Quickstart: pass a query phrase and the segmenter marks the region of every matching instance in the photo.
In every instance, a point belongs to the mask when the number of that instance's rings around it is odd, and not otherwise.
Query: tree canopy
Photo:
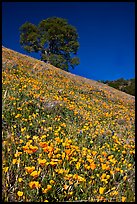
[[[64,70],[69,71],[70,66],[74,69],[75,66],[79,64],[79,59],[76,55],[79,47],[78,36],[77,30],[74,26],[70,25],[66,19],[55,17],[51,17],[41,21],[37,26],[29,22],[24,23],[20,28],[20,43],[24,50],[28,52],[39,52],[41,56],[41,60],[45,62],[48,62],[53,65]]]
[[[113,80],[112,81],[106,80],[107,81],[101,80],[100,82],[104,83],[112,87],[124,92],[129,94],[135,96],[135,78],[129,79],[119,78],[121,79]]]

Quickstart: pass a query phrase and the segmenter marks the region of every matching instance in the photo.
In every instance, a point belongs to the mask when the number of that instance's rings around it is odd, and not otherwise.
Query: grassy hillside
[[[111,81],[107,80],[105,81],[101,81],[101,82],[106,84],[121,91],[125,92],[134,96],[135,96],[135,78],[129,79],[127,80],[123,78],[122,78],[115,80]]]
[[[2,50],[2,170],[2,195],[3,201],[30,202],[76,201],[81,200],[93,202],[94,201],[104,201],[108,202],[115,201],[135,201],[135,101],[135,97],[119,91],[104,84],[72,74],[35,59],[3,47]]]

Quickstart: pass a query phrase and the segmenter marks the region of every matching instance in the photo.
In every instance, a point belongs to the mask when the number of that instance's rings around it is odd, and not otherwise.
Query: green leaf
[[[79,48],[78,35],[76,28],[74,26],[70,25],[66,19],[56,17],[52,17],[41,21],[37,26],[31,23],[27,22],[20,27],[20,43],[25,50],[29,52],[36,52],[40,51],[41,56],[41,60],[48,62],[48,61],[53,65],[64,70],[69,71],[69,67],[75,68],[74,67],[79,64],[79,58],[74,56],[76,55]]]

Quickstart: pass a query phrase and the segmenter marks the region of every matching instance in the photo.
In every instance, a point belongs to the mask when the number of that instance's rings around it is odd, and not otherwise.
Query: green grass
[[[90,80],[77,76],[71,74],[40,61],[26,56],[5,48],[3,48],[2,93],[2,166],[2,195],[3,201],[8,202],[14,201],[17,202],[35,202],[84,201],[94,202],[97,201],[104,201],[109,202],[114,201],[118,202],[122,201],[131,202],[135,202],[135,124],[134,120],[135,116],[135,101],[134,97],[95,81]]]

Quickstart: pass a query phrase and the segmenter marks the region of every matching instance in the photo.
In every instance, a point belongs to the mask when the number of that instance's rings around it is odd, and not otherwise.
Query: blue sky
[[[79,35],[79,39],[80,47],[78,51],[78,56],[80,59],[80,65],[76,66],[74,70],[70,70],[70,72],[94,80],[114,80],[121,78],[129,79],[135,77],[135,2],[2,2],[2,45],[21,53],[29,55],[38,59],[40,59],[40,55],[35,53],[29,54],[22,49],[19,42],[19,27],[27,21],[32,23],[38,25],[41,20],[54,16],[64,18],[68,20],[68,23],[76,27]]]

